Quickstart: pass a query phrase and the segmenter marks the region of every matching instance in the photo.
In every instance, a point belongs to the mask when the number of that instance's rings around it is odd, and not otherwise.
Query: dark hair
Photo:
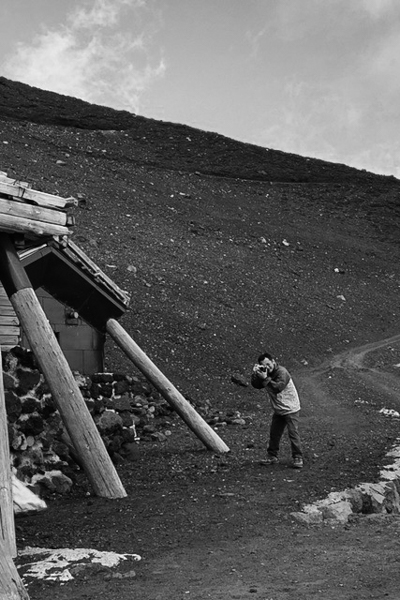
[[[259,356],[258,359],[258,363],[261,363],[266,358],[270,360],[275,360],[273,356],[269,353],[267,352],[265,352]]]

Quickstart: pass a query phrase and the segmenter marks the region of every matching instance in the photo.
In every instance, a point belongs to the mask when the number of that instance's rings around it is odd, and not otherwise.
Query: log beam
[[[71,220],[69,214],[65,211],[51,209],[24,203],[23,201],[11,200],[0,197],[0,213],[3,219],[3,215],[18,217],[25,219],[62,226],[67,226],[73,223],[73,219]]]
[[[0,234],[0,277],[27,338],[49,386],[52,396],[94,491],[99,496],[110,498],[125,498],[126,493],[83,398],[79,388],[51,327],[25,272],[14,247],[8,235]]]
[[[4,232],[11,233],[33,234],[39,236],[59,236],[70,235],[71,231],[66,226],[34,220],[26,217],[16,216],[9,214],[0,214],[0,230]]]
[[[13,505],[12,497],[11,476],[11,470],[7,423],[7,418],[4,393],[3,377],[1,355],[0,349],[0,538],[9,556],[15,558],[17,554]]]
[[[1,177],[0,184],[0,193],[16,198],[24,199],[24,201],[34,203],[40,206],[45,207],[63,210],[71,206],[78,206],[78,201],[74,198],[68,198],[66,199],[46,193],[31,189],[31,188],[24,185],[19,185],[17,181],[10,182],[9,178]]]
[[[229,452],[229,448],[210,426],[203,419],[192,406],[163,374],[158,368],[147,356],[144,352],[134,341],[119,323],[114,319],[108,319],[106,326],[106,330],[112,338],[134,364],[156,388],[171,405],[179,415],[195,434],[204,444],[208,449],[218,453],[224,453]]]
[[[29,596],[28,593],[24,587],[17,570],[9,553],[7,548],[0,536],[0,600],[29,600]]]

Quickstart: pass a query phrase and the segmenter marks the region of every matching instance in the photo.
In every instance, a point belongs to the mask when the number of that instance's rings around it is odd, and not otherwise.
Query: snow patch
[[[17,553],[20,558],[26,556],[36,558],[31,562],[25,563],[21,568],[23,571],[23,581],[27,578],[41,579],[51,581],[66,582],[74,579],[70,569],[80,564],[97,563],[110,568],[118,566],[120,562],[129,558],[136,561],[142,560],[140,556],[136,554],[119,554],[112,552],[104,552],[93,549],[80,548],[74,549],[65,548],[61,549],[51,549],[27,547]]]
[[[383,408],[378,412],[380,413],[387,417],[396,418],[400,418],[400,413],[397,411],[393,409],[389,409]]]
[[[11,474],[12,492],[14,514],[16,514],[36,512],[44,510],[47,508],[45,501],[35,494],[21,481],[17,478],[14,472]]]

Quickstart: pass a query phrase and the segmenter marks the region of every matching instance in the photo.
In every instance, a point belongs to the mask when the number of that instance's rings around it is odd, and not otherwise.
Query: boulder
[[[106,409],[101,415],[95,418],[96,425],[101,433],[104,434],[109,435],[120,430],[123,426],[123,420],[115,411]]]
[[[44,423],[43,419],[40,415],[36,413],[30,414],[22,414],[18,420],[18,424],[20,431],[27,435],[38,435],[43,432],[44,428]]]
[[[42,405],[41,407],[41,402],[36,398],[28,396],[28,397],[22,399],[22,411],[27,414],[32,413],[37,413],[41,411]]]
[[[359,485],[356,489],[361,493],[362,497],[363,506],[362,507],[362,513],[366,514],[377,513],[381,513],[384,511],[385,495],[385,484],[377,483],[379,484],[373,484],[366,483]]]
[[[35,388],[39,383],[41,379],[41,374],[38,370],[33,371],[22,369],[17,369],[16,373],[18,380],[18,395],[23,396]]]
[[[12,473],[12,486],[13,506],[15,514],[23,514],[41,511],[47,508],[46,503],[40,497],[35,494],[22,482]]]
[[[43,494],[45,495],[47,491],[51,493],[66,494],[71,490],[73,484],[72,480],[60,471],[58,470],[51,470],[53,471],[48,471],[44,474],[37,474],[32,477],[31,485],[43,490]]]
[[[237,385],[244,387],[249,387],[248,378],[246,378],[240,374],[233,374],[231,377],[231,381]]]
[[[384,507],[387,513],[394,514],[400,514],[400,496],[395,482],[388,482],[385,486],[385,498]]]
[[[128,381],[125,379],[119,381],[115,381],[114,386],[114,394],[117,395],[122,395],[129,391],[129,385]]]
[[[126,411],[130,411],[131,409],[130,396],[127,394],[125,394],[119,397],[115,397],[112,402],[113,409],[119,412]]]
[[[15,377],[14,377],[10,374],[4,371],[3,376],[3,385],[5,390],[12,390],[16,388],[17,386],[17,381]]]
[[[346,523],[349,517],[353,512],[351,504],[349,501],[345,499],[331,504],[329,504],[322,508],[322,516],[324,520],[334,520],[341,523]]]
[[[20,399],[18,395],[12,391],[8,390],[5,393],[5,402],[8,420],[10,423],[14,423],[18,418],[21,414],[22,410],[22,404]]]

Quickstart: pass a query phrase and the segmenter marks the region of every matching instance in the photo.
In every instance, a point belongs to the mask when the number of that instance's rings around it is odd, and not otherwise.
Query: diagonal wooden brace
[[[163,374],[158,368],[115,319],[108,319],[106,326],[106,330],[127,356],[155,387],[172,406],[189,427],[208,449],[218,453],[224,453],[229,452],[229,448],[225,443],[197,412],[192,406]]]

